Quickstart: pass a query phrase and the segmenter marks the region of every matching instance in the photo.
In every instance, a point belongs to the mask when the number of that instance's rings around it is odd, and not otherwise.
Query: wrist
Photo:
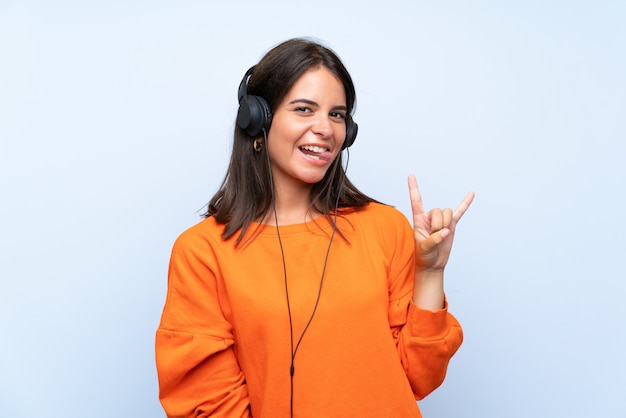
[[[413,294],[413,301],[419,308],[434,311],[442,309],[445,304],[444,298],[443,277],[443,269],[439,270],[423,270],[416,272]]]
[[[444,272],[444,268],[423,269],[417,268],[415,274],[415,279],[417,283],[418,281],[425,282],[439,282],[437,281],[443,282]]]

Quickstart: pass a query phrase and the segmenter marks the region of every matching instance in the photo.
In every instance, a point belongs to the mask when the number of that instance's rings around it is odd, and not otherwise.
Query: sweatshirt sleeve
[[[244,377],[236,359],[233,347],[234,341],[232,328],[224,316],[220,304],[219,286],[215,273],[215,261],[208,243],[197,235],[186,232],[175,242],[170,261],[167,296],[160,324],[157,330],[155,346],[160,400],[168,418],[199,417],[250,417],[248,396]]]
[[[395,229],[397,235],[393,239],[395,245],[391,245],[387,248],[395,248],[388,270],[389,294],[389,322],[401,362],[417,400],[422,399],[443,383],[449,362],[462,343],[463,335],[460,324],[448,311],[448,305],[446,300],[444,308],[435,312],[421,309],[412,302],[415,270],[415,244],[412,229],[404,217],[404,222]]]

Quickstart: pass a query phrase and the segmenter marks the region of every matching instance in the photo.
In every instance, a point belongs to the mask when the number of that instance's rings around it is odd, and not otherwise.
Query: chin
[[[303,182],[307,184],[313,185],[318,183],[323,180],[324,177],[326,173],[323,173],[319,175],[313,175],[301,176],[300,179]]]
[[[314,185],[322,181],[324,177],[323,176],[321,177],[315,178],[303,179],[303,182],[310,185]]]

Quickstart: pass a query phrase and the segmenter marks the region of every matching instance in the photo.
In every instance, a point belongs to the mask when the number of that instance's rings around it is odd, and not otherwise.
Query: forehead
[[[287,94],[286,98],[291,100],[299,96],[306,96],[306,98],[316,100],[326,100],[334,102],[338,105],[345,105],[346,100],[345,89],[340,79],[333,73],[325,67],[322,66],[305,71],[296,81]]]

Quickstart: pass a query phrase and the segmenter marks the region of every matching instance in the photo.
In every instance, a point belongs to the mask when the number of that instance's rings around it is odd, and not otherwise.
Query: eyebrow
[[[290,105],[298,103],[302,103],[317,107],[319,107],[319,104],[311,100],[302,98],[303,99],[296,99],[288,103],[290,104]],[[347,111],[347,106],[343,105],[337,105],[339,106],[335,106],[331,109],[336,110],[342,110]]]

